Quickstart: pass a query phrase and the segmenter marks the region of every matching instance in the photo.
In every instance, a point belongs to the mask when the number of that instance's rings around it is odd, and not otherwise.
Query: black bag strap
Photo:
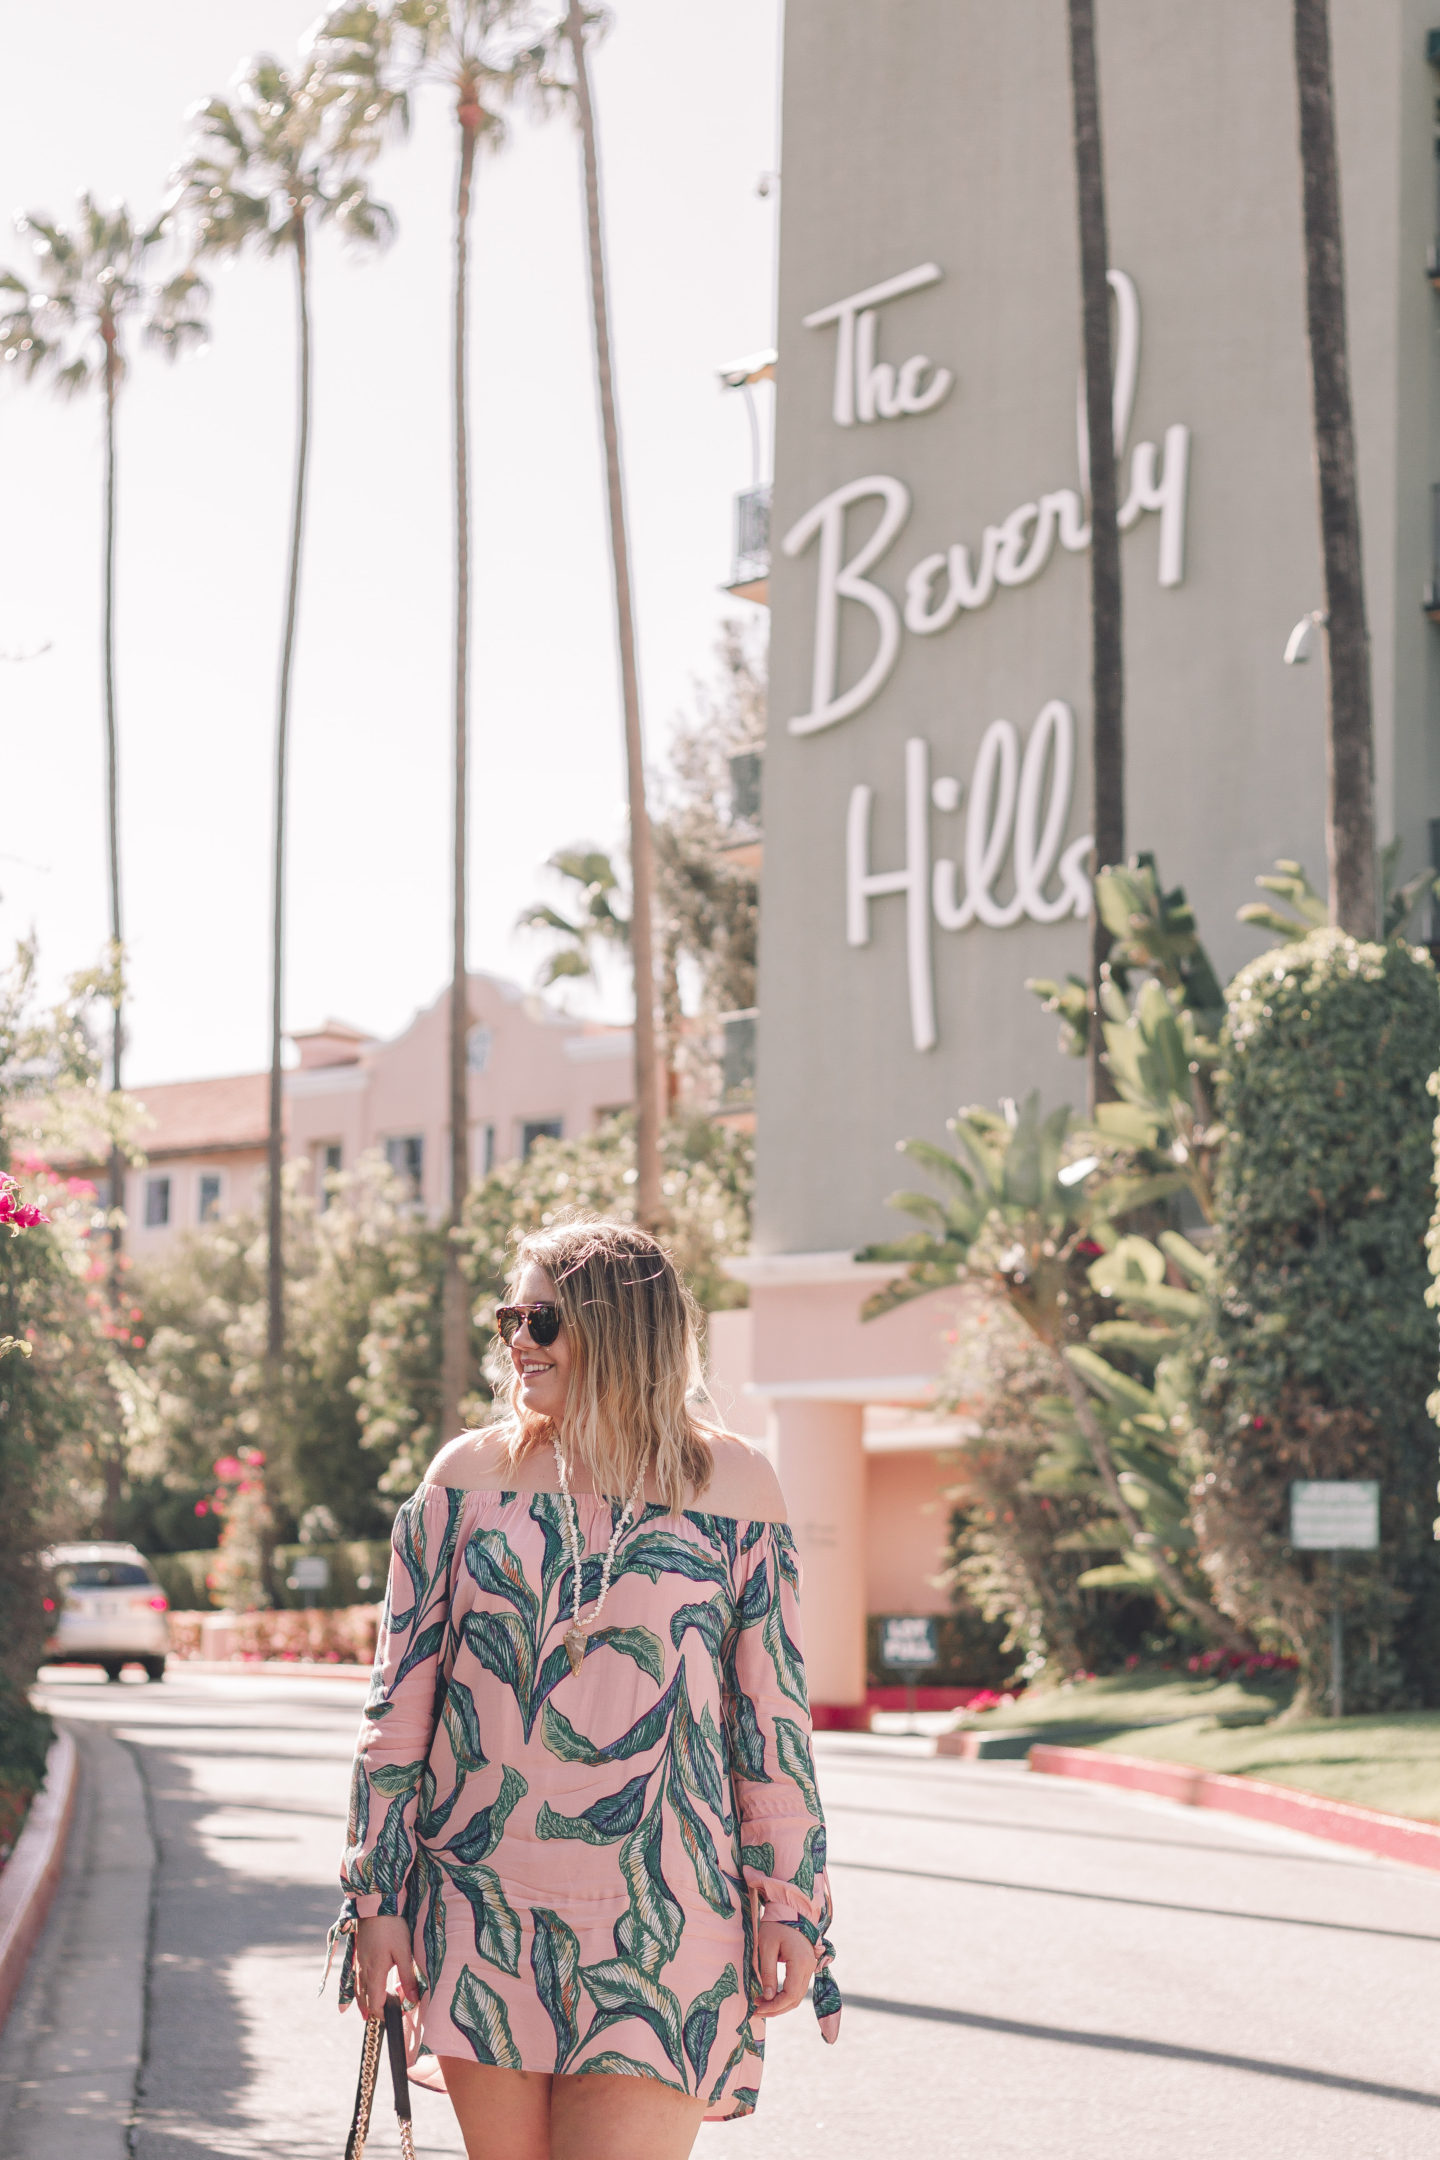
[[[397,1997],[388,1996],[383,2015],[366,2023],[354,2110],[345,2152],[345,2160],[362,2160],[369,2133],[382,2036],[386,2042],[392,2083],[394,2107],[399,2129],[401,2150],[404,2160],[415,2160],[412,2118],[402,2008]]]

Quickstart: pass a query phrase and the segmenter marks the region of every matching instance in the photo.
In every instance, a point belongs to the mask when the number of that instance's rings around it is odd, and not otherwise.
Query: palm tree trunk
[[[1085,395],[1090,478],[1094,865],[1096,871],[1123,863],[1125,846],[1122,603],[1114,429],[1107,228],[1093,0],[1068,0],[1070,64],[1081,277]],[[1112,941],[1092,900],[1090,972],[1089,1091],[1091,1108],[1114,1093],[1103,1059],[1098,987]]]
[[[442,1299],[442,1440],[461,1430],[461,1405],[470,1382],[468,1295],[454,1232],[461,1222],[469,1185],[469,1120],[467,1042],[469,1023],[467,948],[468,728],[468,659],[470,595],[470,526],[467,354],[468,307],[468,243],[475,159],[481,115],[473,99],[463,92],[459,114],[461,141],[455,224],[454,351],[455,544],[456,548],[452,914],[452,969],[449,1004],[448,1071],[450,1200],[448,1218],[452,1236],[447,1244]]]
[[[1294,23],[1313,416],[1326,605],[1327,785],[1327,850],[1331,920],[1355,938],[1374,939],[1379,933],[1374,817],[1373,726],[1369,644],[1363,578],[1355,447],[1348,360],[1341,212],[1327,0],[1294,0]]]
[[[658,1230],[662,1217],[660,1146],[660,1063],[657,1039],[653,931],[654,859],[646,799],[643,746],[629,559],[610,344],[595,123],[584,41],[584,11],[578,0],[570,0],[564,30],[574,53],[576,97],[582,140],[594,337],[606,467],[610,537],[625,726],[632,888],[631,945],[635,996],[636,1220],[643,1229]]]
[[[271,1049],[267,1162],[267,1359],[272,1387],[278,1379],[285,1341],[283,1222],[283,1169],[284,1147],[282,1036],[288,739],[308,470],[311,402],[311,338],[308,283],[308,237],[303,215],[297,215],[294,234],[298,347],[298,401],[295,468],[285,614],[277,704],[271,966]]]
[[[105,736],[111,991],[111,1110],[117,1114],[122,1082],[123,1030],[123,957],[119,857],[118,780],[118,736],[115,652],[116,460],[117,353],[113,326],[106,326],[104,386],[105,412],[104,531],[102,630]],[[110,1239],[107,1288],[111,1323],[118,1325],[123,1298],[125,1161],[117,1133],[112,1133],[109,1167]],[[102,1535],[111,1539],[117,1534],[122,1467],[118,1444],[106,1450]]]

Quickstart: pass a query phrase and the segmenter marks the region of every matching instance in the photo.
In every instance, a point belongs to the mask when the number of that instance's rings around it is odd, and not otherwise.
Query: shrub
[[[1398,943],[1362,944],[1328,927],[1259,957],[1239,973],[1228,991],[1222,1107],[1229,1132],[1218,1183],[1217,1301],[1204,1352],[1194,1516],[1202,1557],[1220,1606],[1266,1641],[1287,1645],[1301,1661],[1302,1696],[1313,1700],[1329,1679],[1330,1568],[1323,1555],[1294,1554],[1288,1546],[1288,1489],[1295,1478],[1377,1478],[1382,1486],[1382,1544],[1378,1555],[1350,1555],[1342,1578],[1347,1630],[1347,1700],[1357,1709],[1440,1702],[1440,1566],[1431,1535],[1436,1451],[1424,1404],[1433,1373],[1432,1331],[1425,1310],[1425,1238],[1431,1158],[1427,1082],[1440,1050],[1440,988],[1427,955]]]

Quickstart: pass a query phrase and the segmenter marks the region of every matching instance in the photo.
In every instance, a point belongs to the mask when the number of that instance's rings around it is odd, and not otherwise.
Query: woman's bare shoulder
[[[465,1432],[443,1446],[426,1471],[426,1483],[461,1490],[492,1490],[504,1488],[508,1477],[513,1479],[513,1469],[507,1447],[499,1433],[493,1429]]]
[[[786,1522],[787,1510],[781,1484],[767,1456],[753,1442],[727,1432],[711,1435],[713,1463],[712,1478],[696,1504],[703,1510],[744,1520]]]

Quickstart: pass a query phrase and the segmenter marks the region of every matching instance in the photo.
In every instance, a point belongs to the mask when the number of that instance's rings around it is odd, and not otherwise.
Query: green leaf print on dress
[[[513,2039],[504,2000],[496,1991],[472,1972],[468,1966],[463,1966],[451,2000],[450,2020],[468,2041],[479,2064],[509,2069],[522,2069],[522,2059]]]
[[[578,1676],[562,1648],[574,1575],[561,1538],[557,1495],[425,1488],[398,1511],[384,1629],[362,1727],[343,1875],[348,1922],[380,1912],[405,1919],[424,1978],[422,2029],[433,2051],[524,2071],[647,2078],[702,2099],[712,2120],[752,2111],[764,2052],[763,2021],[753,2020],[755,1923],[764,1901],[778,1903],[820,1955],[814,2003],[833,2038],[839,2002],[828,1968],[830,1904],[794,1605],[794,1550],[785,1527],[651,1505],[619,1542],[605,1626],[592,1629]],[[618,1505],[579,1495],[585,1531],[581,1606],[593,1604]],[[354,1998],[353,1936],[343,1936],[342,1997]]]
[[[684,2021],[683,2040],[698,2090],[705,2075],[718,2030],[720,2005],[731,1996],[740,1993],[738,1976],[733,1965],[728,1965],[711,1988],[697,1995]]]
[[[675,1993],[627,1958],[617,1957],[580,1970],[582,1984],[596,2006],[597,2013],[585,2035],[585,2044],[611,2026],[631,2018],[639,2019],[655,2033],[671,2062],[683,2078],[681,2007]]]
[[[531,1965],[539,1997],[556,2032],[555,2071],[560,2071],[579,2043],[580,1979],[580,1950],[578,1938],[571,1927],[550,1908],[532,1908]]]

